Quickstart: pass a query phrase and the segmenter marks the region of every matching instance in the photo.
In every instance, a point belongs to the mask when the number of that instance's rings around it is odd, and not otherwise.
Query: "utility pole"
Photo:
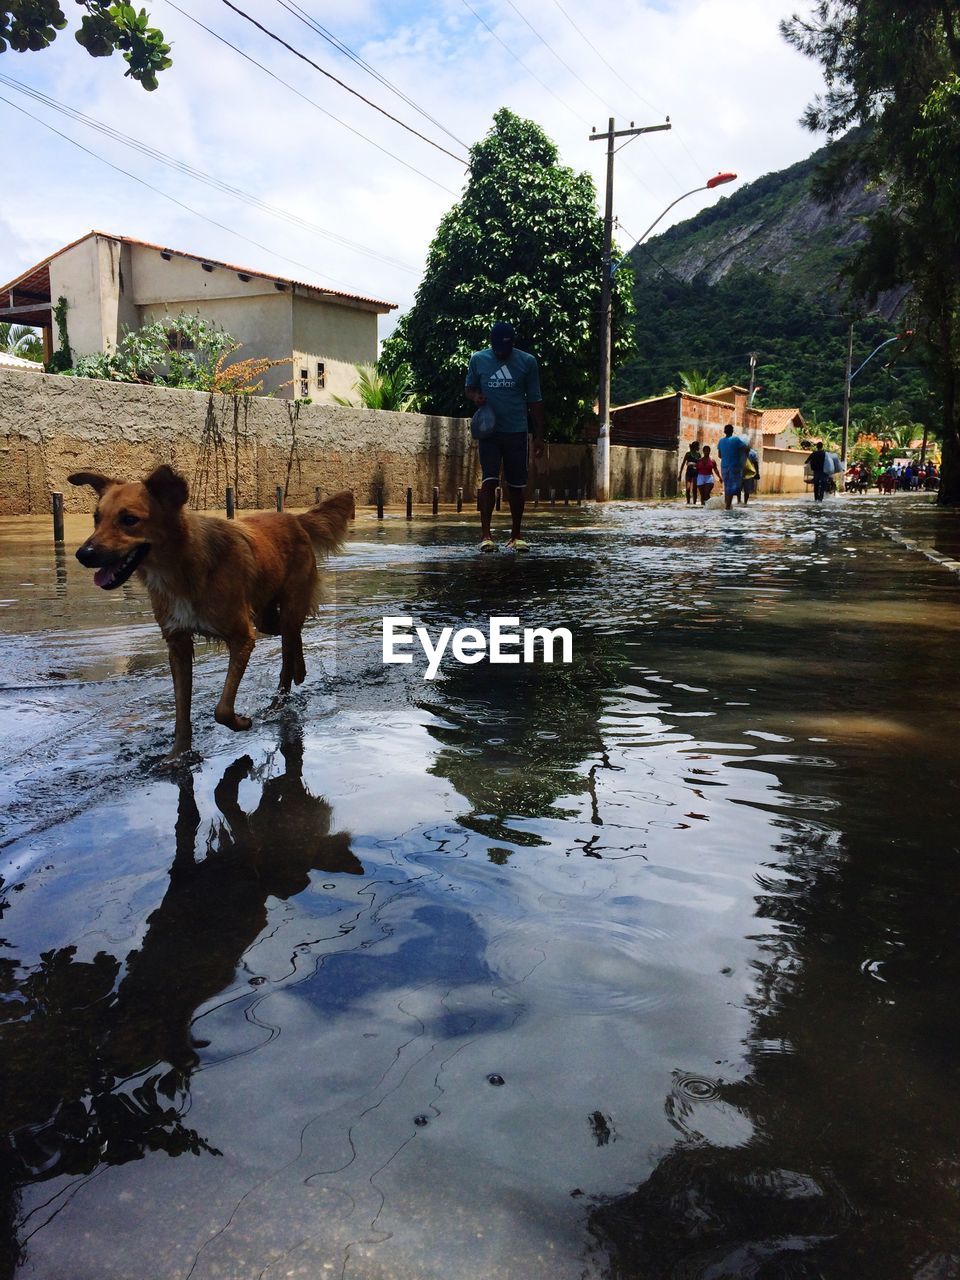
[[[845,469],[847,460],[851,392],[854,324],[851,320],[848,333],[848,348],[844,391],[842,436],[841,445],[841,461]]]
[[[612,292],[613,274],[612,251],[613,213],[614,139],[618,137],[630,137],[650,132],[668,130],[672,127],[669,121],[660,125],[635,128],[632,121],[629,129],[616,131],[614,118],[610,117],[607,132],[598,133],[595,129],[588,140],[607,140],[607,148],[604,227],[600,308],[600,365],[598,403],[599,428],[596,449],[595,472],[595,500],[601,502],[609,501],[610,453],[610,397],[612,334]]]
[[[755,382],[756,366],[759,352],[751,351],[749,354],[750,374],[749,381],[749,392],[748,396],[747,407],[751,409],[755,388]]]

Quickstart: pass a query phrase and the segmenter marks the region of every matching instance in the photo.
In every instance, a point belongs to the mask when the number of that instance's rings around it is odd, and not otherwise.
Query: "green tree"
[[[417,398],[413,390],[413,376],[409,364],[399,363],[392,371],[382,367],[379,362],[373,365],[355,365],[359,380],[353,385],[358,394],[361,406],[368,409],[406,412],[415,411]],[[335,403],[348,407],[356,407],[352,401],[344,397],[333,396]]]
[[[171,65],[170,50],[160,30],[150,27],[147,12],[125,3],[112,3],[108,0],[77,0],[84,13],[74,38],[94,57],[109,56],[118,49],[128,65],[125,75],[137,80],[145,89],[152,91],[157,87],[157,74]],[[10,48],[17,52],[38,51],[48,47],[67,24],[66,15],[57,0],[5,0],[0,6],[0,54]]]
[[[692,396],[703,396],[730,386],[731,382],[725,373],[718,374],[710,370],[702,371],[693,369],[685,371],[680,371],[678,375],[678,385],[674,385],[667,388],[667,393],[673,393],[681,390]]]
[[[471,149],[470,176],[462,198],[443,218],[431,246],[424,276],[412,307],[384,346],[380,364],[388,369],[409,362],[424,411],[455,415],[464,411],[464,380],[471,352],[487,345],[492,322],[504,318],[514,325],[518,347],[533,353],[539,361],[548,428],[551,438],[571,438],[591,411],[596,398],[599,361],[599,310],[603,231],[592,178],[559,165],[557,149],[536,124],[501,108],[488,135]],[[613,344],[614,364],[628,356],[632,341],[632,269],[624,262],[614,275]]]
[[[9,322],[0,322],[0,349],[11,355],[38,362],[43,362],[43,344],[40,336],[35,329],[25,326],[13,324]]]
[[[855,288],[869,300],[895,284],[909,282],[919,350],[940,403],[943,462],[939,502],[960,506],[960,205],[956,202],[960,187],[960,8],[954,0],[820,0],[809,19],[796,16],[782,24],[783,34],[794,46],[823,65],[828,90],[808,107],[804,120],[808,127],[835,136],[856,123],[868,126],[852,160],[857,169],[889,187],[889,201],[867,222],[869,237],[851,265],[850,278]],[[852,176],[850,163],[826,167],[821,184],[823,192],[839,189]]]

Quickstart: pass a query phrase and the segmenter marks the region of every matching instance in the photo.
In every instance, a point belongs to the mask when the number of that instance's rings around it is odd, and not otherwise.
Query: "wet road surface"
[[[960,1135],[957,1114],[957,685],[952,676],[960,627],[959,522],[924,498],[765,502],[729,512],[650,504],[539,515],[530,557],[477,556],[471,522],[360,522],[328,575],[324,607],[305,635],[308,681],[281,712],[269,709],[280,662],[277,641],[260,640],[237,699],[255,728],[233,735],[211,720],[226,660],[216,647],[199,648],[193,713],[199,761],[170,778],[155,771],[172,738],[172,697],[164,647],[138,585],[101,593],[71,556],[88,523],[68,520],[66,555],[55,555],[46,521],[0,520],[0,711],[3,717],[2,1109],[0,1274],[87,1280],[345,1276],[353,1280],[566,1277],[946,1277],[960,1274]],[[440,678],[381,662],[381,617],[407,614],[435,630],[519,613],[522,624],[570,627],[574,664],[444,666]]]

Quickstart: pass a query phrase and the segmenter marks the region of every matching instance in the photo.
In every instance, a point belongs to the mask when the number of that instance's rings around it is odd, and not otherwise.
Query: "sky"
[[[822,143],[797,123],[804,107],[822,88],[819,68],[786,45],[777,22],[809,0],[595,0],[586,6],[560,0],[302,0],[142,0],[171,45],[173,62],[151,94],[127,77],[121,55],[93,60],[73,38],[76,5],[60,0],[71,24],[44,52],[0,54],[0,109],[5,171],[0,207],[0,283],[94,228],[399,304],[379,325],[384,338],[412,302],[438,222],[465,189],[467,149],[486,135],[500,106],[537,122],[558,147],[560,163],[592,175],[602,204],[606,143],[588,139],[595,127],[661,124],[669,116],[673,128],[632,139],[616,157],[614,195],[618,245],[626,250],[671,202],[721,170],[738,173],[738,183],[683,199],[659,226],[661,230],[750,181],[806,157]],[[10,86],[12,80],[154,152],[135,149]],[[317,33],[317,24],[347,47],[391,86],[375,78]],[[238,8],[331,74],[327,76],[252,24]],[[217,188],[162,161],[155,152],[222,185]],[[332,75],[371,101],[372,107],[334,81]]]

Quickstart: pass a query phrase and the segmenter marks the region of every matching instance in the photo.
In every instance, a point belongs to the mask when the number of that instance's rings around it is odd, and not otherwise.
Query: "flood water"
[[[0,1169],[0,1275],[78,1280],[346,1278],[350,1280],[624,1280],[823,1277],[940,1280],[960,1275],[960,1122],[958,1118],[958,774],[960,577],[921,551],[960,551],[958,517],[907,497],[763,502],[729,512],[656,504],[540,513],[531,524],[531,555],[478,557],[473,520],[360,521],[328,575],[324,608],[305,634],[308,681],[281,711],[269,708],[280,662],[276,640],[259,642],[237,701],[255,728],[234,735],[212,723],[226,659],[215,647],[199,648],[194,705],[196,764],[168,777],[154,767],[172,740],[172,696],[164,648],[139,585],[101,593],[72,557],[89,522],[68,520],[66,555],[55,555],[47,520],[0,520],[0,712],[3,716]],[[408,615],[436,630],[506,615],[572,630],[573,664],[463,665],[447,659],[438,678],[380,660],[383,615]]]

